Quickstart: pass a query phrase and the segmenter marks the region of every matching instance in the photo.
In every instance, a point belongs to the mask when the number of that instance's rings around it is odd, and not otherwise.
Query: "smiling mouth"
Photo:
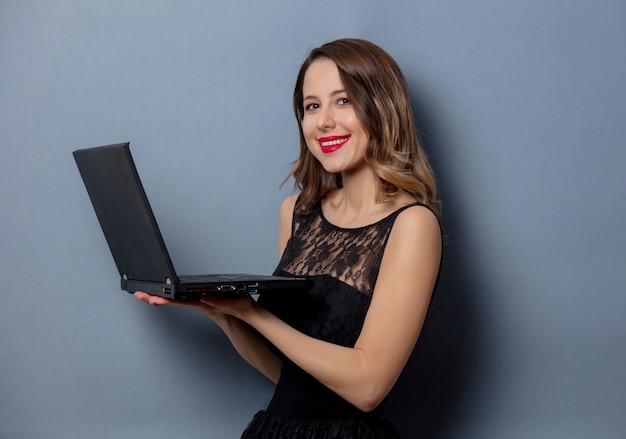
[[[327,154],[335,151],[339,149],[350,139],[351,135],[345,136],[334,136],[319,138],[318,141],[319,144],[323,153]]]

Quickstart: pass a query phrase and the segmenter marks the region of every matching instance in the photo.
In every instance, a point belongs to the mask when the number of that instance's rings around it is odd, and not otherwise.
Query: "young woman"
[[[312,277],[315,286],[308,292],[276,297],[263,295],[256,301],[249,298],[226,299],[208,298],[198,302],[175,304],[197,309],[213,318],[224,331],[242,357],[278,385],[267,409],[257,413],[241,437],[247,438],[398,438],[396,431],[381,418],[384,401],[399,376],[418,338],[438,275],[441,257],[441,233],[437,217],[438,206],[434,177],[418,139],[404,79],[394,60],[378,46],[361,39],[336,40],[313,50],[303,64],[297,78],[293,104],[300,132],[300,155],[292,171],[299,193],[284,200],[280,212],[279,252],[280,261],[275,273]],[[153,305],[173,303],[138,291],[137,298]]]

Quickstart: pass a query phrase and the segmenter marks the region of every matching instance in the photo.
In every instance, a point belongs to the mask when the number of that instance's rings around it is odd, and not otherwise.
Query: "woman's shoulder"
[[[292,215],[295,207],[295,205],[300,195],[301,194],[292,194],[283,200],[280,207],[281,217],[283,214],[287,214],[290,216]]]
[[[397,197],[386,202],[386,214],[387,218],[393,218],[394,228],[404,228],[413,229],[416,227],[423,227],[432,228],[434,225],[439,230],[439,221],[437,216],[430,207],[418,201],[412,196],[406,193],[402,193]]]
[[[442,232],[438,217],[429,207],[421,203],[415,202],[400,208],[394,221],[392,233],[402,240],[409,236],[419,236],[423,239],[431,239],[440,240]]]
[[[425,204],[418,201],[411,195],[403,192],[399,197],[394,200],[391,210],[398,213],[398,220],[415,225],[422,223],[427,223],[439,226],[439,220],[437,215],[433,209]]]
[[[286,226],[290,230],[294,211],[297,200],[298,200],[299,194],[295,194],[288,197],[283,200],[280,206],[279,214],[279,218],[281,226]]]
[[[298,194],[295,194],[284,199],[280,206],[279,217],[279,258],[282,256],[292,231],[293,214],[296,202],[298,198]]]

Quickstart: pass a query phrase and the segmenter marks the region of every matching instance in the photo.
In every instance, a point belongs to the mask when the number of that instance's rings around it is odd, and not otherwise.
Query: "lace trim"
[[[412,206],[421,205],[421,203],[414,203],[403,207],[377,222],[371,225],[353,229],[340,228],[332,224],[324,217],[320,205],[316,206],[309,215],[294,214],[293,219],[292,233],[279,267],[286,272],[298,276],[310,276],[329,275],[367,295],[371,295],[376,281],[382,256],[392,227],[399,213]]]
[[[240,439],[287,439],[291,438],[310,439],[399,439],[400,437],[396,430],[387,422],[383,420],[349,419],[335,420],[304,420],[285,418],[268,414],[264,411],[260,411],[254,417],[243,433]]]

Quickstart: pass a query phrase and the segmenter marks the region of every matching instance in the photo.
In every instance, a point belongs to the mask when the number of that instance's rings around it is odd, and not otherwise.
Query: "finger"
[[[134,296],[139,300],[148,303],[151,296],[147,293],[139,291],[138,291],[134,293]]]
[[[151,305],[156,306],[166,305],[170,303],[169,299],[158,296],[155,296],[148,293],[138,291],[134,293],[134,296],[141,301],[142,301]]]
[[[149,301],[150,304],[154,306],[158,306],[165,305],[169,304],[171,302],[167,299],[159,296],[150,296]]]

